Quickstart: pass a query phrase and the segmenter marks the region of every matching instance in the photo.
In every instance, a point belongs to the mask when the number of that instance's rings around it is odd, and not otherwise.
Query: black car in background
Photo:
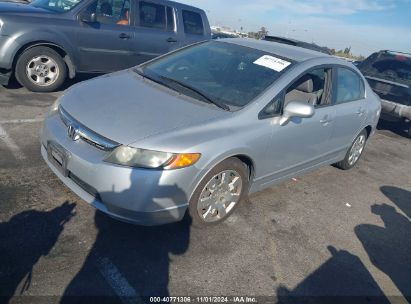
[[[400,123],[402,128],[408,130],[408,135],[411,139],[411,54],[407,53],[398,52],[383,50],[370,55],[368,58],[358,65],[358,67],[367,79],[374,92],[380,96],[382,104],[382,113],[381,118],[387,120]]]
[[[313,43],[309,43],[289,38],[285,38],[276,36],[269,36],[267,35],[262,39],[267,41],[281,43],[304,48],[316,51],[330,55],[332,55],[331,54],[327,48],[319,46]]]

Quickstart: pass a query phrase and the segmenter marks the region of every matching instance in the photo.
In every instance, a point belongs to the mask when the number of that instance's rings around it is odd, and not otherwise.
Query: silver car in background
[[[227,218],[247,195],[324,165],[334,164],[343,169],[350,169],[357,163],[365,147],[367,139],[374,133],[381,109],[380,100],[372,91],[359,71],[351,64],[324,54],[288,45],[244,39],[225,39],[199,43],[165,55],[135,68],[118,72],[78,84],[66,91],[53,107],[43,126],[41,151],[44,159],[56,175],[71,189],[90,204],[113,217],[125,221],[145,225],[157,225],[182,220],[187,210],[196,225],[216,224]]]

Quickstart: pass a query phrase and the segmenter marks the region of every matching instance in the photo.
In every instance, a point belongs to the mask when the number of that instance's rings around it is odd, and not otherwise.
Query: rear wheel
[[[64,82],[67,76],[67,68],[65,63],[61,56],[57,52],[52,49],[47,47],[40,46],[30,48],[23,52],[18,59],[16,64],[15,75],[19,83],[31,91],[36,92],[49,92],[57,90]]]
[[[196,189],[190,201],[189,208],[189,212],[192,218],[194,226],[204,226],[216,224],[221,222],[228,218],[243,199],[247,195],[249,182],[247,166],[237,158],[229,158],[216,166],[205,176]]]
[[[340,162],[336,163],[335,166],[339,168],[344,170],[348,170],[352,168],[356,165],[362,154],[364,150],[366,143],[368,135],[367,131],[365,129],[361,131],[361,132],[354,140],[344,159]]]

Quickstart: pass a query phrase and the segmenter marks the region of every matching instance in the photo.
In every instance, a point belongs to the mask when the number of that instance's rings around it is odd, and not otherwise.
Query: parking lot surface
[[[50,106],[61,93],[37,94],[18,87],[0,89],[0,300],[39,302],[45,299],[29,296],[48,296],[50,301],[63,303],[77,296],[102,296],[101,300],[135,303],[133,296],[215,296],[219,295],[232,296],[285,296],[303,296],[299,300],[313,300],[317,296],[356,296],[355,300],[366,303],[394,301],[398,303],[411,302],[411,141],[395,130],[383,127],[369,142],[365,153],[357,167],[350,171],[342,171],[330,166],[283,183],[251,196],[225,223],[206,229],[192,228],[189,217],[180,223],[158,227],[140,227],[116,221],[97,211],[74,194],[53,175],[41,158],[39,136],[42,120]]]

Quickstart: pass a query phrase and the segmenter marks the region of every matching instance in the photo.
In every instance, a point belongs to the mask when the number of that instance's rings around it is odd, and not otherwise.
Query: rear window
[[[189,34],[198,35],[203,35],[204,31],[203,23],[202,18],[200,14],[195,12],[184,10],[182,12],[185,33]]]
[[[405,81],[409,83],[411,80],[411,57],[403,55],[398,54],[386,53],[377,53],[372,55],[363,62],[359,67],[364,74],[391,80],[394,81]]]
[[[365,95],[365,91],[364,84],[362,80],[358,74],[348,69],[344,68],[337,68],[337,92],[336,103],[338,104],[358,100],[363,99]]]
[[[392,78],[399,78],[405,80],[411,80],[411,65],[408,63],[402,61],[392,60],[384,60],[382,61],[378,61],[373,64],[372,67],[380,73]]]

